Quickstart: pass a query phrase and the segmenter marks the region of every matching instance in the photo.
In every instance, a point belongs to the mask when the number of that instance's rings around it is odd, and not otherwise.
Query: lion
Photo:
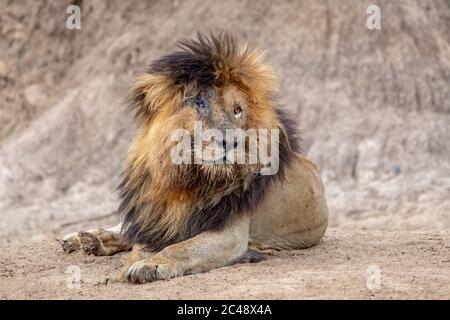
[[[327,229],[328,212],[323,185],[316,165],[302,155],[295,123],[277,102],[278,81],[273,70],[264,60],[264,52],[226,33],[205,35],[199,32],[196,39],[178,41],[178,50],[153,62],[145,74],[137,78],[130,91],[130,104],[137,122],[137,132],[130,148],[126,168],[119,188],[121,201],[118,211],[121,223],[110,229],[101,228],[70,234],[64,237],[62,243],[65,253],[80,250],[100,256],[131,250],[124,267],[113,280],[135,283],[142,283],[202,272],[240,262],[258,262],[265,259],[268,253],[279,250],[303,249],[318,244]],[[224,162],[173,163],[173,131],[180,129],[194,135],[194,122],[198,122],[206,129],[214,129],[220,132],[236,129],[263,129],[278,130],[278,136],[268,144],[272,147],[277,146],[276,173],[262,174],[263,163],[247,163],[248,156],[244,157],[245,163],[229,163],[226,156],[218,152],[211,153],[216,160],[220,158]],[[236,143],[218,139],[208,143],[223,146],[225,152],[238,152]],[[242,151],[248,152],[250,138],[244,141]],[[188,150],[188,160],[197,151],[193,148]],[[202,139],[200,146],[206,145]]]

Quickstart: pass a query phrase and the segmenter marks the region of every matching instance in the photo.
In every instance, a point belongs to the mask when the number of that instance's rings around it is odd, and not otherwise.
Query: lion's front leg
[[[236,261],[247,252],[249,233],[249,224],[250,218],[247,214],[243,214],[231,220],[221,230],[209,231],[204,232],[190,239],[167,247],[160,252],[150,258],[144,259],[133,263],[125,272],[124,278],[128,281],[134,283],[142,283],[184,275],[205,272],[213,269],[231,264]]]
[[[111,255],[118,252],[130,250],[131,246],[125,242],[121,234],[121,230],[122,224],[120,223],[114,227],[107,229],[98,228],[83,232],[77,232],[66,235],[61,241],[64,252],[69,253],[82,249],[85,253],[100,256],[104,256]]]

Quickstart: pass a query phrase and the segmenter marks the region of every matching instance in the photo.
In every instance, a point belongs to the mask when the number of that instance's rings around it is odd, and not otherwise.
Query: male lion
[[[146,74],[138,78],[131,90],[131,103],[136,115],[138,131],[131,147],[123,181],[120,185],[121,204],[118,210],[122,223],[111,229],[98,229],[70,234],[63,238],[63,248],[67,253],[80,249],[95,255],[111,255],[119,251],[132,250],[126,265],[115,279],[137,283],[142,283],[184,275],[203,272],[242,261],[255,262],[264,258],[263,253],[275,250],[307,248],[319,242],[327,228],[328,214],[323,185],[316,166],[300,154],[295,127],[275,101],[276,79],[272,70],[262,59],[262,52],[245,44],[239,45],[233,36],[223,34],[206,36],[199,34],[197,40],[185,40],[178,43],[180,50],[165,56],[152,63]],[[174,146],[173,132],[180,127],[193,134],[195,121],[200,122],[204,128],[214,128],[224,132],[229,129],[279,129],[279,137],[272,145],[278,145],[278,171],[271,175],[261,174],[262,163],[187,163],[175,164],[171,155]],[[229,146],[227,141],[226,152],[236,147],[236,143]],[[244,145],[244,151],[249,151],[248,140]],[[223,146],[224,141],[212,142]]]

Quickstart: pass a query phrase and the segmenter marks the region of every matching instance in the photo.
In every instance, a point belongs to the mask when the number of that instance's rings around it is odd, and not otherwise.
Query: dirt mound
[[[47,238],[98,224],[106,225],[114,222],[113,212],[117,205],[115,190],[133,131],[132,117],[124,106],[125,93],[134,76],[144,70],[151,60],[172,49],[175,39],[193,36],[196,30],[228,30],[266,49],[270,60],[277,66],[281,80],[280,100],[300,123],[306,153],[319,164],[326,184],[332,227],[399,230],[450,229],[450,191],[450,129],[450,43],[450,11],[448,1],[393,2],[381,0],[382,30],[366,29],[368,1],[319,2],[315,1],[226,1],[190,1],[76,1],[81,7],[82,30],[68,30],[65,25],[67,2],[43,1],[30,6],[27,1],[6,2],[0,11],[2,41],[0,45],[0,99],[2,134],[0,153],[0,242]]]

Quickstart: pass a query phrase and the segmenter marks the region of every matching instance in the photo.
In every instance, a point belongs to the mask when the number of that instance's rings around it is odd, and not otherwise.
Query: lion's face
[[[234,85],[230,85],[224,88],[203,88],[198,91],[197,95],[186,103],[187,106],[193,108],[195,111],[195,119],[189,119],[192,120],[202,121],[203,125],[210,129],[217,129],[223,131],[225,134],[225,130],[230,129],[245,128],[248,109],[248,102],[244,93],[240,91]]]
[[[200,170],[205,171],[211,174],[235,173],[237,163],[230,160],[230,155],[236,156],[237,151],[245,155],[248,148],[238,149],[237,140],[229,135],[232,133],[236,133],[249,127],[249,102],[244,92],[240,91],[235,85],[229,85],[223,88],[213,87],[200,88],[193,97],[185,102],[184,108],[189,108],[193,110],[185,120],[186,127],[192,135],[194,137],[199,135],[198,129],[201,125],[202,142],[201,145],[201,151],[202,161]],[[199,151],[194,145],[193,152]]]
[[[250,147],[249,149],[250,138],[245,136],[245,130],[254,128],[251,102],[246,93],[233,84],[222,87],[211,86],[197,89],[181,102],[178,108],[174,108],[169,111],[163,110],[156,116],[151,126],[156,128],[151,130],[157,143],[152,146],[152,155],[160,159],[160,164],[167,162],[166,167],[183,178],[195,171],[212,180],[233,180],[256,172],[259,167],[258,163],[250,163],[249,158]],[[174,158],[173,152],[178,152],[177,157],[184,156],[182,163],[178,162]],[[245,159],[245,163],[239,162],[238,159]],[[180,132],[184,134],[181,136],[176,134]],[[255,135],[256,142],[259,136]]]
[[[277,150],[278,136],[282,136],[284,132],[273,98],[276,86],[276,78],[270,67],[262,62],[262,55],[260,51],[249,48],[246,44],[238,45],[231,37],[205,39],[201,35],[198,41],[190,41],[180,44],[182,51],[174,52],[155,61],[151,66],[148,73],[138,78],[131,91],[131,97],[139,123],[139,132],[131,149],[129,170],[139,178],[147,171],[158,184],[158,191],[176,185],[185,188],[197,183],[208,183],[212,186],[234,183],[245,184],[258,174],[276,174],[278,169],[278,160],[270,162],[269,167],[276,169],[271,173],[263,173],[264,168],[268,168],[267,162],[262,161],[261,152]],[[261,130],[268,131],[265,137],[261,135]]]

